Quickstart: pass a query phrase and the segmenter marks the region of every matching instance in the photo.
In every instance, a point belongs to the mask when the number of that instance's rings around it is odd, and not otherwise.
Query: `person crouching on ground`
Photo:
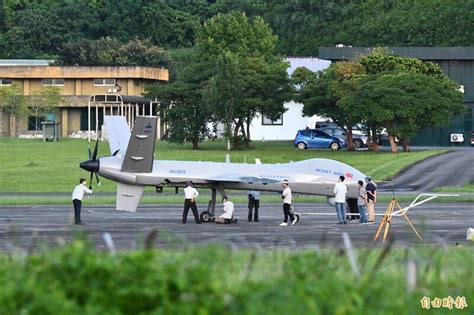
[[[357,201],[360,218],[360,223],[363,224],[367,224],[367,218],[365,213],[366,209],[367,197],[366,189],[364,185],[363,181],[359,180],[358,182],[359,192],[358,199]]]
[[[85,193],[92,194],[93,191],[91,189],[87,188],[87,183],[85,179],[84,178],[80,178],[79,183],[79,185],[75,186],[75,187],[72,194],[72,200],[74,208],[75,216],[75,224],[78,225],[84,225],[84,224],[81,219],[81,211],[82,201],[84,194]]]
[[[196,204],[196,198],[197,198],[199,194],[197,190],[193,187],[192,188],[192,183],[188,181],[187,183],[186,181],[186,187],[184,190],[185,197],[183,213],[182,220],[182,224],[186,224],[188,212],[191,207],[195,220],[196,224],[200,224],[201,222],[199,218],[198,212]]]
[[[227,196],[224,196],[223,199],[223,210],[222,208],[223,214],[220,216],[215,218],[215,223],[222,224],[231,224],[233,219],[234,205],[234,203],[229,200]]]
[[[292,193],[287,180],[286,180],[281,184],[284,189],[282,193],[283,205],[284,217],[284,221],[279,225],[282,226],[287,226],[288,224],[288,217],[290,218],[292,226],[293,225],[297,224],[297,220],[290,211],[291,206],[292,202]]]
[[[339,220],[338,224],[348,224],[346,223],[345,212],[345,206],[347,191],[347,186],[343,183],[345,179],[345,177],[341,175],[338,179],[338,181],[335,185],[333,192],[335,195],[335,203],[337,215]]]

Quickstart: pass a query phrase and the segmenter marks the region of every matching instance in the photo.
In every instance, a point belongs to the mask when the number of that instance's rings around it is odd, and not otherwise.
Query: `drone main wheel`
[[[211,216],[209,212],[207,211],[205,211],[200,214],[200,218],[201,222],[210,222],[211,218]]]

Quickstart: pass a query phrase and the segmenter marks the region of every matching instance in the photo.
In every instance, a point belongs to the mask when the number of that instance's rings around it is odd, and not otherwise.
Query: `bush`
[[[89,242],[79,239],[64,247],[44,250],[28,257],[0,255],[0,277],[2,285],[0,292],[0,314],[383,314],[413,314],[421,312],[420,300],[425,296],[431,297],[466,296],[469,311],[474,300],[474,285],[472,281],[473,252],[468,248],[450,248],[447,253],[442,250],[421,249],[408,255],[418,263],[418,286],[408,294],[406,282],[406,258],[403,250],[393,250],[378,268],[374,267],[379,256],[379,250],[359,250],[359,263],[362,270],[360,279],[354,275],[344,253],[330,250],[316,251],[278,251],[256,252],[248,250],[232,251],[217,247],[193,247],[182,250],[145,250],[122,252],[115,255],[96,251]],[[430,314],[446,313],[447,309],[430,309]]]

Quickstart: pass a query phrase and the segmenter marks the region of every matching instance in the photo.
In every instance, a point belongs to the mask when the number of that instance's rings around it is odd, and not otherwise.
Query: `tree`
[[[204,25],[199,31],[197,41],[202,60],[209,61],[213,69],[206,95],[208,102],[212,106],[215,118],[226,126],[226,136],[232,139],[234,149],[239,149],[241,145],[239,130],[248,146],[250,139],[248,126],[257,113],[275,118],[285,111],[283,103],[291,98],[291,86],[286,71],[288,64],[281,58],[274,56],[276,38],[267,24],[260,18],[249,19],[245,14],[233,12],[228,14],[218,14],[208,21]],[[247,124],[247,131],[246,131],[243,124]]]
[[[352,131],[354,125],[360,122],[360,118],[355,111],[346,111],[341,100],[358,88],[365,73],[364,68],[359,64],[355,62],[341,62],[332,64],[330,67],[322,71],[314,73],[305,68],[297,68],[293,74],[292,79],[294,83],[300,86],[300,90],[296,94],[296,100],[304,104],[303,110],[303,114],[307,116],[317,115],[330,118],[341,128],[346,131],[349,150],[354,150]]]
[[[417,59],[388,55],[379,51],[370,55],[362,57],[355,61],[334,63],[328,68],[315,74],[307,69],[296,69],[293,75],[293,81],[302,87],[297,95],[297,100],[304,103],[304,115],[321,115],[332,119],[342,128],[346,129],[349,149],[352,149],[352,126],[358,123],[364,123],[374,142],[377,131],[385,128],[389,135],[389,139],[393,153],[397,151],[396,137],[402,139],[404,150],[408,150],[409,139],[422,129],[449,123],[455,115],[463,113],[462,95],[458,90],[458,85],[445,76],[440,67],[430,62],[425,63]]]
[[[421,91],[415,91],[415,87],[410,87],[399,82],[393,78],[384,76],[390,74],[420,74],[430,78],[424,85],[428,92],[429,87],[425,85],[434,80],[440,84],[439,88],[446,92],[445,96],[450,100],[451,104],[445,104],[444,109],[438,108],[439,112],[444,113],[446,118],[463,112],[463,105],[459,106],[459,97],[462,97],[458,85],[447,77],[439,66],[431,62],[423,62],[415,58],[406,58],[389,54],[382,49],[376,49],[373,53],[359,58],[358,62],[362,65],[369,76],[366,81],[370,88],[379,89],[385,89],[384,84],[389,80],[396,84],[392,87],[385,87],[392,92],[398,90],[392,96],[388,90],[386,92],[393,97],[393,102],[403,101],[417,107],[410,108],[406,107],[395,109],[399,104],[392,104],[393,119],[397,120],[397,124],[392,122],[391,128],[384,127],[388,130],[390,144],[393,152],[397,151],[397,146],[395,140],[398,136],[402,141],[404,151],[408,150],[409,139],[413,136],[415,132],[425,128],[448,123],[443,119],[439,119],[437,113],[423,112],[423,106],[427,106],[427,101],[402,99],[403,94],[406,98],[421,95]],[[372,108],[373,114],[365,113],[365,117],[361,115],[365,109],[353,102],[346,106],[346,110],[352,112],[359,113],[359,118],[367,124],[372,129],[381,129],[381,123],[380,116],[376,116],[377,108]],[[419,115],[428,115],[423,124],[422,120],[422,116],[413,117],[416,121],[416,125],[410,125],[410,119],[396,119],[397,115],[401,115],[402,112],[408,115],[416,113],[420,111]],[[414,77],[407,76],[411,82],[413,83]],[[437,91],[433,91],[431,95],[436,95]],[[429,94],[425,99],[430,99]],[[378,83],[371,83],[375,80]],[[406,89],[408,93],[403,93]],[[402,93],[397,96],[396,93]]]
[[[9,113],[10,117],[10,134],[15,137],[18,137],[19,127],[19,123],[20,119],[28,114],[28,107],[26,98],[23,94],[22,88],[18,84],[13,84],[13,85],[0,88],[0,106],[2,111]]]
[[[372,122],[387,129],[389,136],[392,152],[397,153],[397,146],[394,140],[397,136],[404,140],[404,150],[408,151],[409,140],[419,131],[426,128],[450,123],[455,116],[463,113],[465,109],[463,102],[463,95],[458,90],[457,84],[445,78],[441,79],[418,73],[399,72],[373,75],[356,91],[348,96],[343,100],[344,108],[349,112],[356,112],[362,120],[369,116]]]
[[[43,116],[49,113],[57,111],[59,105],[62,101],[62,97],[59,92],[60,92],[59,87],[48,86],[44,87],[33,95],[28,98],[28,105],[30,112],[35,118],[35,126],[36,130],[39,130],[39,124],[38,119]]]
[[[199,142],[203,140],[209,133],[208,123],[211,121],[212,114],[203,98],[204,85],[209,76],[209,68],[204,63],[200,62],[197,54],[196,49],[187,49],[178,51],[173,54],[173,61],[175,72],[173,82],[158,84],[147,88],[146,93],[148,97],[160,99],[160,113],[169,128],[169,141],[179,143],[186,141],[191,141],[194,150],[199,148]]]

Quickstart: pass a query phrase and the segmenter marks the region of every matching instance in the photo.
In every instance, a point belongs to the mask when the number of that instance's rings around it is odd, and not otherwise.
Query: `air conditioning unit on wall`
[[[454,133],[450,135],[450,141],[453,143],[460,143],[464,142],[464,136],[465,135],[461,134]]]

